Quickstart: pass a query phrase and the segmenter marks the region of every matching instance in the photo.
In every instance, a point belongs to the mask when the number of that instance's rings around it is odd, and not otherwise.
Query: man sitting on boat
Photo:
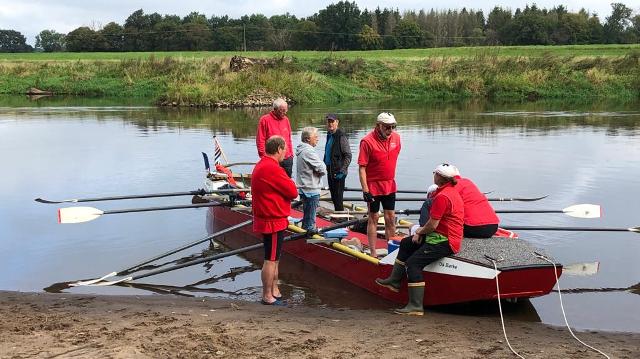
[[[376,278],[376,283],[395,292],[399,291],[402,278],[406,275],[408,279],[408,287],[409,301],[406,307],[394,310],[397,314],[412,315],[423,315],[424,286],[423,268],[427,265],[460,250],[463,232],[464,206],[462,199],[455,188],[457,183],[455,167],[445,164],[440,164],[434,171],[434,183],[438,185],[429,214],[429,220],[422,226],[418,228],[413,236],[408,236],[401,241],[399,250],[390,277],[385,279]]]
[[[456,174],[455,178],[457,181],[455,188],[462,198],[464,205],[464,229],[463,233],[464,237],[475,238],[490,238],[497,232],[498,228],[499,219],[491,205],[486,197],[470,179],[461,177],[459,170],[456,166],[450,165],[454,170]],[[429,198],[422,205],[419,223],[421,226],[425,224],[429,217],[429,209],[433,200]]]
[[[324,163],[314,149],[319,140],[318,131],[316,127],[304,127],[301,133],[301,142],[296,148],[296,176],[299,189],[300,197],[303,203],[303,213],[302,228],[309,232],[315,231],[316,210],[319,203],[320,195],[322,184],[321,180],[323,176],[327,174],[326,167]]]
[[[263,286],[262,303],[268,305],[282,305],[281,296],[278,285],[278,265],[285,232],[289,224],[288,219],[291,208],[290,202],[298,196],[296,185],[280,165],[287,153],[286,141],[281,136],[275,135],[266,140],[265,147],[265,154],[256,165],[252,173],[252,184],[251,189],[252,199],[253,227],[254,232],[263,234],[264,260],[261,277]]]

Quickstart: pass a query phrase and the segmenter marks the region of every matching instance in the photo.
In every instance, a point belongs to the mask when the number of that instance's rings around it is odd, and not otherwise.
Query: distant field
[[[559,46],[522,46],[472,47],[389,50],[367,51],[343,51],[339,52],[319,51],[288,51],[276,52],[272,51],[258,52],[251,51],[247,52],[236,51],[230,52],[137,52],[69,53],[0,53],[0,61],[47,61],[88,60],[146,59],[152,56],[157,58],[170,57],[197,58],[220,58],[241,55],[251,57],[268,57],[291,56],[301,59],[321,59],[330,56],[350,59],[363,58],[370,60],[401,59],[409,60],[433,57],[457,57],[484,56],[488,55],[510,57],[538,57],[548,55],[580,57],[593,57],[597,56],[608,57],[624,56],[634,52],[640,52],[640,44],[631,45],[581,45]]]

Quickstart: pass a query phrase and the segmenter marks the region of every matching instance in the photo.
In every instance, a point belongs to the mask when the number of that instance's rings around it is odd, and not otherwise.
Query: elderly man
[[[319,201],[322,184],[321,179],[327,173],[325,165],[315,150],[318,140],[318,130],[314,127],[304,127],[301,133],[301,142],[296,148],[296,175],[300,197],[303,203],[303,214],[302,228],[308,231],[316,231],[315,224],[316,211]]]
[[[263,286],[262,303],[266,305],[282,305],[281,296],[278,285],[278,265],[285,232],[289,224],[288,219],[291,210],[290,201],[297,197],[297,189],[295,184],[279,164],[285,157],[287,150],[285,140],[280,136],[269,137],[265,144],[265,154],[256,165],[252,173],[252,210],[254,218],[253,227],[254,232],[262,234],[264,247],[264,260],[261,277]]]
[[[339,120],[337,116],[333,114],[326,115],[327,131],[327,140],[325,146],[324,164],[326,164],[328,175],[327,179],[332,201],[336,211],[344,211],[343,200],[343,196],[348,168],[352,160],[352,156],[348,140],[345,134],[339,127]]]
[[[287,102],[283,98],[278,98],[273,103],[273,110],[260,118],[257,130],[256,139],[256,143],[259,157],[262,158],[265,154],[265,143],[267,139],[274,135],[278,135],[285,139],[286,146],[286,152],[285,157],[280,164],[285,170],[288,176],[292,177],[293,157],[293,149],[291,135],[291,126],[287,116],[288,106]]]
[[[397,161],[401,148],[400,136],[394,132],[397,124],[394,116],[390,113],[383,112],[378,115],[375,128],[360,141],[360,150],[358,160],[360,181],[362,188],[364,201],[368,203],[369,213],[367,228],[367,233],[370,251],[372,256],[376,257],[377,227],[380,205],[384,208],[385,234],[387,240],[395,236],[395,207],[396,189],[395,174]]]

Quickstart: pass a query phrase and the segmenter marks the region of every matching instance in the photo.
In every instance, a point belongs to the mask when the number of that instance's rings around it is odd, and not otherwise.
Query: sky
[[[108,1],[66,0],[0,0],[0,29],[10,29],[18,31],[23,34],[32,46],[35,42],[35,37],[40,31],[48,29],[63,33],[67,33],[82,25],[98,29],[110,22],[114,21],[122,25],[127,17],[136,10],[143,9],[144,13],[156,13],[184,16],[193,11],[204,14],[208,17],[215,15],[220,16],[227,15],[232,18],[258,13],[268,16],[279,14],[289,13],[298,17],[308,17],[338,0],[327,1],[315,0],[277,0],[267,1],[245,0],[241,1],[233,0],[188,0],[174,1],[152,0],[112,0]],[[610,2],[621,2],[633,9],[635,14],[640,12],[640,0],[540,0],[536,1],[514,0],[498,0],[481,2],[464,0],[435,1],[413,0],[368,0],[356,2],[361,10],[389,7],[398,8],[401,12],[405,10],[436,9],[482,9],[486,16],[494,6],[515,9],[534,4],[542,8],[551,8],[558,5],[564,5],[569,11],[576,12],[583,8],[598,15],[602,22],[611,12]]]

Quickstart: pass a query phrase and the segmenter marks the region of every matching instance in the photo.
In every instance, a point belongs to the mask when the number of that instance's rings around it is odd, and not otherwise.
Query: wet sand
[[[383,310],[345,310],[305,307],[271,307],[256,303],[206,298],[188,298],[173,296],[98,296],[38,293],[0,292],[0,358],[69,358],[73,357],[112,358],[232,358],[352,358],[402,358],[420,356],[436,358],[513,358],[502,335],[499,318],[459,315],[428,311],[424,317],[402,317]],[[527,358],[569,357],[578,358],[597,358],[602,356],[582,346],[572,338],[566,329],[508,319],[506,324],[510,342],[514,348]],[[613,357],[622,358],[636,358],[640,356],[640,334],[597,332],[578,332],[578,337]]]

